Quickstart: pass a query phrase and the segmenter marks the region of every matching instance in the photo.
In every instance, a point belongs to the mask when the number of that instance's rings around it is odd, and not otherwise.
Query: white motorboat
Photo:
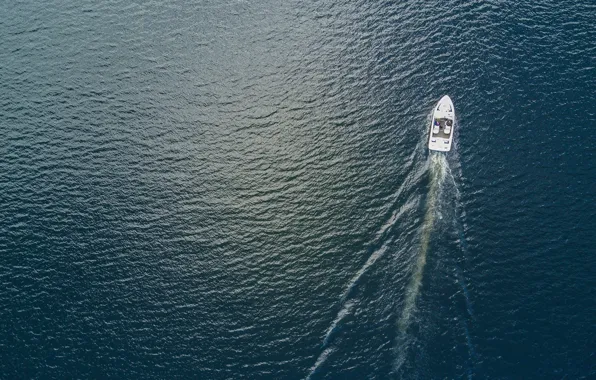
[[[446,152],[450,151],[453,139],[453,133],[455,117],[454,106],[449,96],[446,95],[442,97],[433,110],[433,115],[430,127],[429,148],[431,150]]]

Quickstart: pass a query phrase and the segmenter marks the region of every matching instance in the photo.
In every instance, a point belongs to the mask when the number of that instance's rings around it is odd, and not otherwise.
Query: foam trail
[[[456,230],[459,236],[459,242],[462,254],[465,256],[467,255],[468,247],[464,232],[464,228],[462,220],[464,212],[461,200],[461,192],[450,167],[448,167],[448,174],[452,181],[453,186],[455,190],[456,206],[454,224]],[[476,354],[466,318],[462,318],[463,327],[466,338],[466,342],[468,347],[469,356],[468,371],[468,379],[472,379],[474,373],[473,371],[476,360]],[[456,270],[457,282],[461,287],[465,302],[467,312],[472,322],[474,319],[474,314],[469,292],[466,283],[463,273],[459,265],[455,264]]]
[[[343,303],[347,300],[365,272],[385,253],[389,244],[392,241],[390,240],[385,243],[378,249],[373,252],[368,259],[361,269],[353,276],[341,297],[341,302]]]
[[[408,201],[401,207],[392,213],[389,219],[381,228],[377,233],[375,238],[370,247],[376,247],[381,241],[385,241],[379,248],[374,249],[365,263],[351,279],[340,297],[341,309],[327,331],[322,343],[322,351],[319,355],[315,363],[310,369],[310,371],[306,379],[309,379],[318,372],[320,367],[334,350],[334,347],[330,347],[335,334],[339,329],[343,320],[351,313],[356,301],[351,299],[354,292],[363,276],[386,252],[393,239],[387,239],[387,234],[404,213],[410,210],[414,206],[414,202]],[[408,182],[406,181],[400,186],[395,195],[395,198],[400,198]]]
[[[317,373],[319,368],[325,361],[329,355],[333,352],[332,348],[327,348],[321,353],[317,359],[316,363],[311,367],[310,372],[306,379],[306,380],[310,380],[313,375]]]
[[[328,330],[323,341],[323,346],[325,349],[328,345],[333,334],[337,329],[339,324],[351,311],[354,305],[354,302],[347,302],[340,311]]]
[[[341,304],[342,306],[335,319],[327,331],[323,340],[322,347],[323,350],[310,370],[310,372],[306,379],[310,379],[318,370],[320,366],[324,363],[329,355],[333,352],[333,348],[328,346],[332,340],[334,334],[338,329],[343,319],[350,314],[355,303],[355,301],[349,299],[354,289],[355,289],[361,278],[378,259],[384,255],[391,240],[388,240],[378,249],[374,251],[360,270],[353,276],[341,297]]]
[[[405,334],[410,321],[412,313],[415,307],[415,302],[421,286],[423,272],[426,262],[426,258],[432,230],[436,212],[436,204],[439,197],[439,191],[445,177],[447,162],[443,154],[431,152],[430,161],[430,187],[426,203],[424,220],[423,221],[420,250],[414,269],[411,280],[407,288],[403,311],[398,322],[399,331]]]
[[[462,288],[465,299],[467,311],[472,319],[474,316],[472,305],[470,298],[468,289],[461,269],[457,265],[457,271],[458,281]],[[456,228],[458,232],[459,236],[459,241],[462,253],[465,255],[467,254],[467,244],[462,223],[458,220],[456,223]]]
[[[464,318],[463,322],[465,335],[466,335],[466,341],[468,346],[470,358],[473,359],[475,356],[475,354],[467,322],[466,322]],[[472,380],[473,376],[473,363],[470,365],[469,363],[467,369],[468,375],[468,379]]]
[[[403,309],[398,321],[397,356],[394,370],[398,371],[406,360],[406,354],[409,338],[407,332],[410,323],[411,317],[414,311],[417,297],[422,283],[423,272],[426,264],[426,259],[435,217],[437,210],[437,203],[439,199],[441,187],[447,171],[447,162],[445,156],[440,153],[431,152],[430,157],[430,187],[426,201],[420,246],[420,250],[415,265],[410,282],[407,286]]]
[[[462,222],[460,213],[464,213],[463,212],[461,201],[461,193],[458,186],[457,182],[455,181],[455,177],[451,171],[451,170],[448,166],[448,174],[452,181],[455,190],[457,206],[456,204],[456,210],[455,227],[458,233],[461,250],[464,255],[467,255],[468,247],[464,232],[464,227]],[[474,318],[472,304],[470,298],[468,289],[462,272],[459,266],[456,265],[457,271],[458,282],[461,286],[465,298],[467,310],[471,318]]]
[[[460,319],[464,332],[466,338],[466,342],[468,349],[469,357],[467,366],[468,374],[468,379],[473,379],[473,371],[476,355],[474,347],[469,329],[467,318],[465,316]],[[464,297],[465,302],[468,315],[472,319],[474,318],[471,304],[467,287],[460,268],[456,265],[456,275],[457,277],[456,282],[461,286]]]
[[[468,372],[468,380],[473,378],[475,362],[477,361],[474,347],[466,318],[463,318],[464,330],[466,337],[466,341],[468,348],[469,355]],[[456,263],[457,281],[461,286],[463,293],[467,312],[472,322],[474,319],[474,313],[470,296],[463,273],[458,265]],[[457,231],[458,229],[460,246],[463,254],[466,255],[467,251],[467,243],[464,234],[463,226],[459,218],[456,222]],[[458,204],[459,202],[459,195],[458,197]]]
[[[333,347],[328,347],[333,335],[337,330],[341,322],[346,316],[350,314],[353,307],[355,303],[352,301],[350,301],[345,303],[335,319],[327,331],[322,346],[323,350],[320,355],[319,355],[315,364],[311,367],[309,375],[306,379],[310,379],[314,374],[316,374],[319,368],[326,360],[329,355],[334,351]]]
[[[461,286],[465,300],[466,304],[466,308],[468,313],[471,318],[474,318],[474,315],[472,306],[468,289],[466,283],[465,285],[465,280],[459,266],[456,265],[457,281],[460,286]]]

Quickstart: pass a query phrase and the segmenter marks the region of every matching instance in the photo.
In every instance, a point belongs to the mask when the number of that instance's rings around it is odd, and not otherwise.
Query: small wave
[[[386,251],[390,241],[388,241],[372,253],[366,262],[350,281],[341,297],[341,309],[327,331],[323,340],[322,347],[323,350],[317,359],[306,379],[310,379],[317,371],[320,366],[324,363],[326,359],[332,351],[332,349],[329,345],[333,338],[334,334],[338,329],[343,319],[350,314],[356,301],[348,300],[362,277],[368,270],[379,258],[383,256]]]
[[[383,256],[387,249],[388,245],[392,240],[389,240],[371,254],[366,262],[352,278],[348,284],[348,285],[343,293],[340,298],[342,303],[346,302],[364,274],[379,258]]]
[[[317,360],[313,366],[311,367],[310,372],[306,379],[307,380],[311,379],[313,375],[315,375],[318,371],[321,365],[325,362],[329,355],[333,352],[333,348],[327,348],[321,353],[317,359]]]
[[[342,308],[328,330],[323,341],[323,348],[327,347],[331,339],[333,334],[337,329],[339,324],[351,311],[354,305],[354,302],[347,302]]]
[[[322,351],[309,373],[306,379],[310,379],[318,370],[333,350],[333,348],[328,346],[332,343],[334,335],[339,329],[343,320],[351,313],[356,301],[351,299],[354,292],[366,272],[382,257],[383,257],[392,241],[392,239],[386,239],[388,233],[405,212],[409,211],[413,206],[413,202],[406,202],[400,209],[393,212],[387,221],[376,234],[375,240],[371,243],[371,247],[378,245],[380,241],[386,240],[379,248],[373,250],[366,262],[364,264],[349,281],[344,291],[340,297],[340,310],[328,329],[322,343]],[[397,192],[397,197],[401,196],[404,186],[402,185]]]

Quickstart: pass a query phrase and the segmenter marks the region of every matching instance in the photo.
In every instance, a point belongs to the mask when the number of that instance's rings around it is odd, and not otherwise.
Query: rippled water
[[[596,87],[596,6],[590,1],[391,1],[314,2],[232,1],[110,2],[52,0],[2,3],[0,28],[0,372],[7,378],[156,378],[263,379],[589,378],[596,375],[594,345],[595,229],[594,91]],[[458,118],[454,150],[448,154],[429,154],[425,146],[432,105],[445,93],[453,98]]]

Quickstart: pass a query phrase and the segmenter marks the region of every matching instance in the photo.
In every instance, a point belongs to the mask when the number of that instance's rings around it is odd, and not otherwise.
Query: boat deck
[[[445,134],[444,131],[446,119],[439,119],[440,128],[438,133],[432,133],[432,138],[438,138],[449,139],[451,136],[453,132],[453,125],[449,134]]]

